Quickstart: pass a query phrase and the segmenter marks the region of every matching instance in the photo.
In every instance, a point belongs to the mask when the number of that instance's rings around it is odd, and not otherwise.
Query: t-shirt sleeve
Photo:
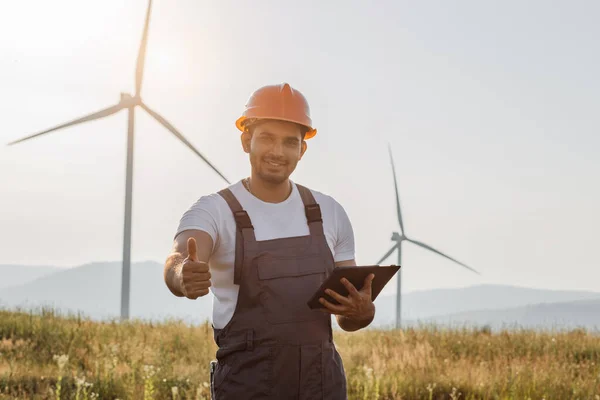
[[[337,262],[355,259],[355,245],[353,229],[349,218],[344,208],[336,201],[335,204],[335,218],[337,237],[334,248],[334,261]]]
[[[211,196],[204,196],[199,199],[182,215],[176,232],[175,237],[180,233],[186,230],[200,230],[206,232],[211,236],[213,243],[213,252],[219,239],[218,224],[218,208],[215,199]]]

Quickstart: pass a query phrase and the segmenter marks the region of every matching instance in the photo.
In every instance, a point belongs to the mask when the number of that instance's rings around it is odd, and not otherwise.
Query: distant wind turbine
[[[130,283],[130,258],[131,234],[132,186],[134,131],[134,107],[139,106],[148,113],[197,155],[221,177],[228,183],[230,183],[221,172],[188,141],[175,127],[159,114],[148,107],[140,98],[144,69],[149,24],[152,4],[152,0],[149,0],[143,32],[138,54],[135,75],[135,95],[131,97],[130,93],[121,93],[119,103],[91,114],[38,133],[20,139],[7,144],[12,145],[55,131],[82,123],[100,119],[114,114],[124,109],[128,109],[128,131],[126,173],[126,184],[124,234],[121,303],[121,319],[125,320],[129,318]]]
[[[401,212],[399,194],[394,163],[392,155],[391,148],[388,143],[388,148],[391,164],[394,182],[396,197],[396,207],[398,220],[401,233],[393,232],[391,239],[395,243],[391,249],[376,263],[378,265],[386,259],[397,249],[397,265],[401,265],[401,256],[402,242],[407,241],[433,252],[446,258],[478,274],[479,272],[468,266],[448,256],[426,244],[416,240],[408,238],[405,234]],[[396,310],[396,328],[400,328],[401,324],[401,276],[402,268],[397,271],[397,287]]]

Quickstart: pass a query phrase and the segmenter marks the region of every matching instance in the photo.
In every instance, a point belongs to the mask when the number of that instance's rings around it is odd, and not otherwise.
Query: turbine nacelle
[[[405,236],[400,234],[397,232],[393,232],[391,239],[392,241],[399,242],[405,239]]]
[[[142,101],[140,96],[132,96],[131,94],[122,92],[121,94],[120,92],[120,100],[119,104],[124,108],[134,107],[142,104]]]

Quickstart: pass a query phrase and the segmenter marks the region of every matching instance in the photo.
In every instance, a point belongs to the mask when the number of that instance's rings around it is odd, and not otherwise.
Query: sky
[[[444,252],[481,272],[476,274],[409,243],[403,245],[402,292],[483,284],[505,284],[540,288],[600,291],[600,256],[597,250],[600,204],[600,78],[600,3],[595,1],[327,1],[238,1],[154,0],[142,97],[149,106],[169,120],[233,182],[249,175],[249,165],[234,124],[251,92],[262,85],[287,82],[307,96],[317,133],[291,179],[334,197],[345,208],[353,224],[358,264],[373,264],[392,246],[391,233],[398,230],[388,142],[394,155],[406,234]],[[5,143],[118,103],[121,92],[133,92],[135,63],[147,2],[143,0],[87,2],[73,0],[0,2],[0,75],[2,122],[0,138],[0,263],[73,267],[93,261],[116,261],[122,258],[127,112],[81,125],[14,146]],[[165,261],[181,215],[199,197],[219,190],[227,184],[161,126],[138,108],[136,115],[133,198],[132,261]],[[395,292],[394,281],[384,291]],[[396,263],[392,256],[382,264]]]

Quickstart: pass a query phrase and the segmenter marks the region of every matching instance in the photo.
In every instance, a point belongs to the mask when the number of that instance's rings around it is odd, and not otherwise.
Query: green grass
[[[600,337],[581,330],[563,333],[523,331],[506,331],[496,334],[483,330],[425,328],[390,331],[367,330],[351,333],[335,331],[335,341],[345,365],[350,399],[579,399],[600,400]],[[0,311],[0,398],[60,399],[208,399],[208,364],[216,352],[210,325],[191,326],[175,321],[158,324],[140,321],[99,323],[75,316],[64,317],[47,310],[38,314]]]

